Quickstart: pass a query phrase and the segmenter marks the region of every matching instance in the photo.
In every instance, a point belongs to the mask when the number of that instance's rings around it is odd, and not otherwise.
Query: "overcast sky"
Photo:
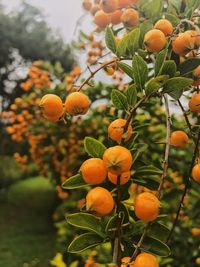
[[[77,21],[84,12],[81,6],[82,2],[82,0],[28,0],[28,2],[35,6],[39,7],[44,13],[46,16],[47,20],[52,28],[56,29],[59,28],[62,35],[66,41],[66,42],[70,42],[74,37],[74,29]],[[14,9],[15,7],[16,9],[20,2],[20,0],[2,0],[4,6],[8,8],[8,10]],[[91,16],[89,15],[87,16],[86,16],[83,22],[82,29],[84,26],[84,30],[87,30],[91,29]]]

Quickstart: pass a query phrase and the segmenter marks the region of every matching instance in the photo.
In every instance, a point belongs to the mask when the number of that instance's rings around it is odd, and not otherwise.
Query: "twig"
[[[166,142],[164,159],[163,170],[160,183],[157,192],[157,194],[159,201],[160,199],[164,181],[167,175],[168,162],[170,146],[170,113],[169,108],[168,99],[167,95],[164,95],[165,106],[166,112],[166,126],[167,130],[166,137]],[[151,222],[147,223],[144,229],[144,231],[141,237],[136,246],[132,256],[129,262],[130,262],[134,261],[142,245],[150,227],[151,223],[149,223]]]
[[[164,98],[166,114],[166,129],[167,131],[166,136],[166,140],[165,153],[163,165],[163,172],[161,178],[161,179],[157,192],[157,196],[160,201],[161,195],[161,190],[162,192],[164,182],[167,175],[168,162],[170,147],[170,134],[171,130],[170,123],[170,113],[169,108],[168,97],[165,93]]]
[[[118,175],[117,180],[117,186],[116,184],[117,192],[117,210],[116,208],[117,216],[117,236],[115,237],[114,244],[113,259],[113,263],[117,264],[118,267],[122,266],[121,265],[121,227],[122,219],[120,213],[121,194],[120,191],[120,175]]]
[[[192,129],[192,125],[191,124],[184,108],[181,102],[180,101],[179,99],[178,102],[178,103],[182,111],[187,125],[189,129],[193,139],[195,145],[196,143],[196,139],[194,133]]]
[[[77,91],[80,91],[85,85],[89,83],[89,82],[95,75],[97,73],[102,69],[105,68],[105,67],[110,65],[120,60],[121,59],[116,58],[115,59],[105,63],[106,64],[103,64],[98,68],[94,71],[91,71],[90,75],[79,87]]]
[[[189,172],[188,178],[185,184],[184,190],[180,201],[178,209],[176,213],[176,216],[174,221],[170,232],[167,241],[168,244],[170,240],[177,224],[179,218],[180,212],[183,206],[184,200],[190,185],[190,179],[193,167],[195,163],[196,157],[198,151],[198,147],[200,142],[200,127],[199,129],[197,138],[193,155],[190,167]]]

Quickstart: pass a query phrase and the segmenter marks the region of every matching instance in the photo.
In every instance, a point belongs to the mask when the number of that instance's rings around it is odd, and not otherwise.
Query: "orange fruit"
[[[102,10],[100,10],[96,12],[94,17],[94,21],[97,26],[101,28],[104,28],[110,24],[110,19],[111,21],[110,15],[106,13]]]
[[[92,189],[88,192],[88,193],[86,197],[86,209],[91,211],[95,212],[96,215],[102,217],[107,215],[113,210],[114,206],[114,202],[113,198],[111,194],[107,189],[101,187],[97,187]]]
[[[131,258],[129,257],[123,257],[121,261],[122,265],[121,263],[121,267],[129,267],[127,266],[132,267],[134,267],[133,261],[132,263],[129,263],[130,261]],[[128,263],[130,264],[128,265],[126,264]]]
[[[173,26],[169,20],[165,19],[161,19],[157,21],[154,26],[154,29],[157,29],[163,32],[165,36],[168,36],[172,34],[173,30]]]
[[[121,23],[121,21],[122,11],[120,10],[116,10],[115,12],[111,13],[111,22],[113,25],[117,25],[117,24]]]
[[[110,138],[115,141],[119,144],[121,143],[124,132],[124,128],[126,124],[126,120],[122,119],[117,119],[111,123],[108,128],[108,134],[109,138]],[[127,132],[125,133],[124,140],[125,142],[129,140],[132,134],[132,126],[129,124]]]
[[[195,236],[200,236],[200,228],[193,228],[192,231],[192,235]]]
[[[189,140],[188,135],[183,131],[173,131],[175,132],[171,133],[170,142],[171,145],[182,148],[186,147],[187,144]]]
[[[128,6],[132,3],[131,2],[130,0],[118,0],[118,2],[119,8],[123,8]]]
[[[66,112],[73,116],[79,115],[83,115],[86,114],[89,108],[91,103],[89,98],[84,93],[80,92],[74,92],[70,94],[69,94],[66,99],[65,104],[65,108]]]
[[[115,11],[118,7],[118,0],[102,0],[101,3],[102,10],[107,13],[111,13]]]
[[[148,222],[152,221],[156,219],[159,213],[159,209],[160,203],[157,197],[151,193],[147,192],[145,192],[138,195],[135,200],[135,213],[138,218],[143,221]]]
[[[82,4],[83,8],[87,11],[90,11],[92,7],[92,3],[91,0],[84,0]]]
[[[127,9],[122,13],[121,20],[125,27],[132,27],[136,26],[139,22],[139,13],[134,9],[131,8]]]
[[[194,79],[193,86],[197,86],[200,85],[200,66],[199,66],[193,71]]]
[[[192,172],[192,176],[195,181],[199,183],[200,183],[200,163],[198,164],[197,164],[193,167]]]
[[[200,94],[199,92],[194,94],[193,94],[189,102],[189,107],[192,112],[195,112],[200,113]]]
[[[82,164],[80,169],[83,177],[83,179],[86,183],[93,184],[98,184],[102,183],[105,179],[107,175],[107,171],[106,170],[102,159],[96,158],[92,158],[87,160]]]
[[[103,159],[106,169],[110,172],[118,175],[128,171],[130,170],[132,163],[132,156],[129,150],[124,147],[120,146],[115,146],[109,148],[104,152]]]
[[[172,48],[174,52],[175,53],[181,55],[187,54],[189,51],[195,48],[195,44],[197,39],[193,37],[195,36],[194,35],[193,31],[186,31],[186,32],[179,34],[179,36],[175,38],[172,42]]]
[[[122,173],[120,176],[120,185],[122,185],[126,183],[130,180],[130,175],[131,175],[130,171],[129,171]],[[110,172],[108,172],[108,178],[111,183],[116,184],[117,184],[117,177],[119,176]]]
[[[157,29],[154,29],[147,32],[144,37],[144,43],[146,47],[146,49],[150,52],[158,52],[165,48],[166,42],[166,38],[163,32]]]
[[[95,15],[97,11],[101,10],[101,6],[99,4],[95,4],[91,9],[90,12],[91,10],[92,15]]]
[[[50,118],[50,117],[59,119],[63,114],[63,104],[61,98],[56,95],[52,94],[48,94],[44,96],[43,96],[39,104],[40,106],[43,110],[44,116]]]
[[[157,260],[155,256],[148,253],[144,253],[144,252],[142,253],[137,256],[135,262],[134,260],[134,264],[133,267],[159,267]]]

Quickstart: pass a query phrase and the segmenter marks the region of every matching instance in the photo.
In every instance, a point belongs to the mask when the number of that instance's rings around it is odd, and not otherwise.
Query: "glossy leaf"
[[[111,94],[111,98],[113,103],[116,108],[123,110],[128,110],[128,104],[127,97],[121,92],[119,90],[113,89]]]
[[[137,90],[135,84],[133,84],[129,86],[126,91],[127,101],[128,99],[128,104],[133,107],[136,103],[137,101]]]
[[[162,69],[160,74],[165,75],[169,75],[169,77],[174,77],[176,73],[176,65],[174,61],[172,60],[168,60],[164,62]]]
[[[148,236],[158,239],[163,242],[166,242],[167,238],[169,235],[170,230],[164,225],[158,222],[154,222],[151,226],[149,231]]]
[[[133,58],[133,75],[135,83],[140,90],[142,91],[145,83],[147,81],[148,77],[148,68],[146,63],[141,56],[137,55],[136,54]]]
[[[157,239],[150,237],[146,237],[141,247],[141,251],[142,250],[146,252],[149,252],[158,256],[163,257],[168,257],[170,254],[170,248],[164,243]]]
[[[140,33],[140,29],[138,28],[136,28],[132,30],[128,35],[128,49],[132,56],[135,53],[139,47]]]
[[[145,92],[147,96],[148,96],[156,92],[163,87],[164,84],[169,77],[168,75],[163,75],[159,76],[155,77],[157,78],[153,78],[146,83],[145,88]]]
[[[178,70],[180,71],[181,75],[187,74],[187,73],[191,72],[199,66],[200,66],[200,58],[189,58],[187,59],[182,63],[179,65]]]
[[[116,53],[116,50],[117,48],[115,39],[112,29],[109,27],[106,28],[105,40],[107,48],[109,49],[114,53]]]
[[[104,153],[106,149],[106,147],[99,141],[93,138],[89,137],[85,137],[84,142],[84,146],[85,150],[88,154],[90,156],[96,158],[102,158]]]
[[[78,175],[75,175],[69,178],[62,184],[62,188],[70,190],[71,189],[81,188],[89,185],[87,184],[86,184],[82,178],[81,174],[76,174]]]
[[[155,62],[155,64],[154,68],[155,76],[159,75],[161,71],[165,61],[167,54],[168,50],[166,49],[165,49],[161,51],[157,54]]]
[[[79,253],[84,251],[88,249],[96,246],[102,243],[103,243],[104,240],[98,235],[94,233],[85,233],[75,238],[71,243],[68,248],[68,252],[73,253]]]
[[[72,214],[67,216],[66,219],[68,223],[79,228],[93,232],[94,232],[99,235],[103,237],[105,237],[104,232],[103,234],[102,229],[100,221],[94,216],[90,214],[84,213],[75,213],[77,214]]]
[[[125,63],[121,62],[117,62],[118,67],[126,73],[129,77],[133,79],[133,72],[132,67]]]
[[[136,169],[135,175],[139,176],[154,175],[158,175],[162,174],[163,171],[154,166],[150,165],[146,166],[143,166],[139,168]]]

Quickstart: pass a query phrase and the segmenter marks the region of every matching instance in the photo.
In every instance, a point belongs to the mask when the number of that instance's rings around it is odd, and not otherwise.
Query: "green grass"
[[[49,266],[49,260],[55,255],[55,235],[51,220],[51,214],[55,201],[55,193],[53,188],[46,178],[36,177],[14,184],[9,190],[6,201],[0,202],[0,239],[0,267],[22,267],[25,262],[32,263],[28,266],[44,267]]]

